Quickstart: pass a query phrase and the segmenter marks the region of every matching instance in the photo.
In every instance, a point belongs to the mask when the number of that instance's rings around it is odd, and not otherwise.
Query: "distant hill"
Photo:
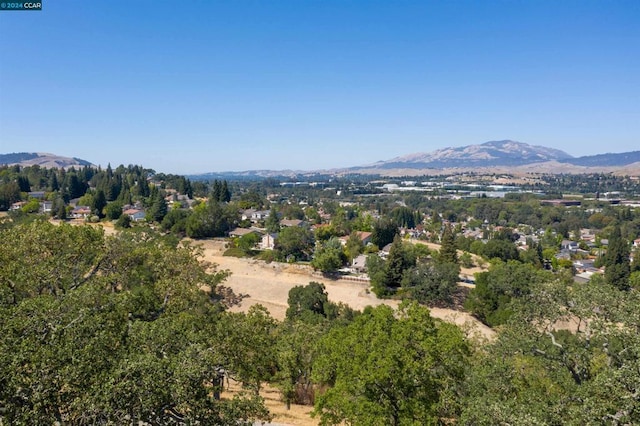
[[[394,158],[390,160],[378,162],[368,167],[387,169],[396,168],[430,168],[434,169],[466,167],[513,166],[550,161],[567,161],[574,158],[570,155],[558,149],[530,145],[525,143],[509,140],[491,141],[482,144],[440,149],[429,153],[417,153]]]
[[[610,172],[631,165],[640,163],[640,151],[621,153],[612,153],[578,157],[574,157],[561,150],[509,140],[491,141],[476,145],[440,149],[429,153],[415,153],[368,165],[348,168],[342,171],[354,173],[375,174],[416,174],[420,171],[431,171],[448,169],[469,170],[496,168],[503,171],[507,168],[515,171],[519,169],[528,170],[534,169],[544,170],[548,173],[578,173],[593,172],[598,170]]]
[[[93,166],[93,164],[85,160],[73,157],[65,157],[47,153],[29,153],[24,152],[18,153],[0,154],[0,165],[13,165],[30,166],[37,165],[41,167],[52,168],[68,168],[74,166]]]
[[[589,156],[584,156],[576,158],[572,158],[565,160],[559,160],[563,163],[567,163],[579,166],[594,167],[598,167],[625,166],[633,163],[640,162],[640,151],[631,151],[633,152],[600,154]]]

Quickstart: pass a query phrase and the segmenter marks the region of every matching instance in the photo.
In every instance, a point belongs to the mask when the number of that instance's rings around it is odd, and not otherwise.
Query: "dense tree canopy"
[[[55,226],[45,222],[36,221],[22,225],[14,225],[0,231],[0,332],[0,420],[12,425],[53,424],[127,424],[140,421],[152,424],[187,424],[236,425],[253,418],[268,417],[260,401],[253,397],[222,401],[213,398],[212,389],[220,385],[216,365],[240,373],[249,367],[226,358],[224,350],[229,328],[215,328],[225,320],[220,317],[221,309],[212,291],[226,274],[211,272],[196,260],[199,251],[187,246],[180,246],[146,231],[105,237],[100,229],[65,225]]]
[[[387,306],[380,306],[367,311],[346,327],[332,330],[321,343],[322,350],[315,367],[314,376],[331,387],[317,399],[315,412],[320,418],[323,425],[341,424],[422,425],[439,423],[439,419],[456,416],[460,408],[456,401],[461,392],[469,349],[461,332],[457,327],[434,320],[429,315],[429,311],[414,304],[402,306],[397,313]]]

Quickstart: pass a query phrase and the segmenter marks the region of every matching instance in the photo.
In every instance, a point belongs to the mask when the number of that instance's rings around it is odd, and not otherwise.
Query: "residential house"
[[[371,239],[372,233],[370,232],[360,231],[356,231],[355,233],[361,241],[364,246],[365,246],[371,243]],[[339,238],[340,242],[344,247],[351,236],[344,236]]]
[[[280,225],[283,227],[302,227],[306,226],[306,222],[302,220],[296,219],[284,219],[280,221]]]
[[[246,209],[241,212],[241,220],[249,220],[253,223],[256,223],[265,219],[269,216],[270,212],[269,210],[264,210]]]
[[[357,273],[364,273],[366,270],[366,262],[367,256],[363,254],[359,254],[356,258],[353,259],[351,267],[352,270]]]
[[[579,246],[577,242],[568,240],[562,240],[561,245],[561,250],[566,250],[570,252],[575,252],[578,250]]]
[[[277,238],[277,234],[273,233],[268,233],[264,235],[263,235],[259,245],[260,248],[263,249],[273,250],[275,246],[275,242]]]
[[[29,192],[28,194],[30,198],[35,198],[41,200],[45,198],[45,192],[43,191],[31,191],[33,192]]]
[[[386,245],[380,250],[380,253],[379,253],[382,258],[385,258],[389,256],[390,250],[392,246],[392,243],[390,243]]]
[[[17,211],[22,209],[22,207],[27,203],[23,201],[19,201],[21,202],[16,202],[11,205],[10,210],[11,211]]]
[[[40,212],[43,213],[51,213],[53,208],[53,202],[49,201],[44,201],[40,203]]]
[[[122,212],[124,215],[128,216],[131,221],[137,222],[145,220],[146,216],[146,214],[144,210],[137,209],[133,208],[130,208]]]
[[[85,206],[79,205],[81,206],[77,206],[70,212],[70,217],[76,219],[85,219],[91,215],[91,209],[89,206]]]

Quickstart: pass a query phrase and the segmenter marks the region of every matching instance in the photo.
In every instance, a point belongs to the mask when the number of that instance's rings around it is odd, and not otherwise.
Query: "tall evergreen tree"
[[[220,193],[220,197],[219,201],[224,202],[229,202],[231,199],[231,193],[228,187],[228,184],[226,180],[224,180],[221,187]]]
[[[400,287],[402,282],[405,271],[415,266],[416,264],[416,260],[412,250],[408,250],[404,243],[399,235],[396,235],[391,246],[386,266],[385,275],[385,284],[387,288],[394,290]]]
[[[103,209],[107,206],[107,201],[104,192],[101,190],[97,190],[95,196],[94,194],[93,201],[91,207],[92,211],[100,218],[104,217]]]
[[[629,283],[630,270],[629,251],[629,246],[626,240],[621,237],[620,225],[616,225],[613,230],[610,236],[607,252],[604,259],[605,271],[605,281],[610,284],[622,290],[627,290],[630,288]]]
[[[444,230],[442,235],[440,253],[439,252],[440,261],[444,263],[452,263],[457,264],[458,262],[457,251],[455,243],[455,238],[452,230],[450,225],[447,225]]]
[[[153,198],[151,206],[149,210],[149,215],[151,219],[156,222],[161,222],[166,215],[168,210],[167,204],[165,200],[160,191],[156,191]]]

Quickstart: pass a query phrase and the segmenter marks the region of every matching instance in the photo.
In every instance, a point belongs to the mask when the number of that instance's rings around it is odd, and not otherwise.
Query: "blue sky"
[[[139,164],[162,172],[175,173],[263,169],[317,169],[361,165],[406,154],[506,139],[561,149],[575,156],[640,149],[640,1],[540,1],[358,1],[354,0],[166,1],[161,0],[105,1],[43,0],[42,12],[0,12],[0,153],[40,151],[82,158],[97,164]]]

